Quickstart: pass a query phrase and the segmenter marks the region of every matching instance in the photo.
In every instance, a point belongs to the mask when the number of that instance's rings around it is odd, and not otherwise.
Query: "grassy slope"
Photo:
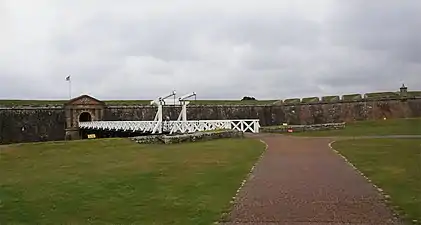
[[[408,95],[411,97],[421,97],[421,91],[408,91]]]
[[[344,100],[357,100],[362,99],[362,98],[361,94],[346,94],[348,95],[343,95],[342,98]]]
[[[228,104],[237,105],[258,105],[271,104],[277,100],[255,100],[257,101],[249,100],[242,101],[238,100],[191,100],[189,104],[196,105],[230,105]],[[63,105],[68,100],[10,100],[0,99],[0,106],[21,106],[25,105],[27,106],[31,105],[36,106],[59,105]],[[105,100],[104,102],[109,105],[149,105],[151,100]]]
[[[375,92],[371,93],[366,93],[366,95],[368,99],[385,98],[396,98],[400,96],[398,92]]]
[[[359,136],[382,135],[412,135],[416,134],[421,135],[421,118],[410,118],[408,119],[379,120],[373,121],[362,121],[351,123],[347,123],[345,129],[339,130],[314,131],[310,132],[293,133],[292,135],[301,136]]]
[[[229,202],[254,162],[262,152],[264,147],[259,141],[247,139],[223,139],[214,141],[173,145],[140,145],[125,139],[101,139],[80,141],[40,143],[2,146],[0,158],[0,200],[0,224],[19,223],[36,224],[56,224],[71,223],[76,224],[99,223],[127,224],[131,223],[154,224],[209,224],[218,219],[222,211],[227,209]]]
[[[0,99],[0,106],[11,106],[32,105],[36,106],[55,105],[62,105],[69,100],[31,100],[9,99]],[[271,104],[279,100],[263,100],[249,101],[231,100],[199,100],[195,101],[191,100],[191,104],[205,105],[210,104],[219,104],[223,105],[230,104],[248,105],[265,104]],[[147,105],[152,100],[105,100],[105,102],[110,105]],[[380,92],[376,93],[367,93],[370,98],[377,97],[381,98],[387,96],[391,96],[396,97],[398,94],[395,92]],[[356,100],[361,98],[361,94],[351,94],[347,95],[343,95],[345,100]],[[283,101],[288,104],[300,103],[302,99],[296,98],[290,99],[284,99]],[[408,91],[408,95],[412,97],[421,97],[421,91]],[[333,98],[340,97],[338,96],[324,96],[326,102],[332,101]],[[313,96],[308,98],[304,98],[302,102],[313,102]]]
[[[338,96],[323,96],[321,99],[322,102],[332,102],[339,101],[340,99],[340,97]]]
[[[354,165],[377,185],[383,189],[385,193],[391,196],[392,203],[400,208],[400,213],[405,212],[410,221],[414,219],[420,221],[416,224],[421,224],[421,139],[367,139],[363,140],[345,140],[334,143],[333,147],[351,161]]]

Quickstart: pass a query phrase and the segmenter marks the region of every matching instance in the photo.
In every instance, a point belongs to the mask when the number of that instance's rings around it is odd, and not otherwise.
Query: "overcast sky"
[[[246,95],[262,99],[275,99],[383,91],[396,91],[404,83],[411,89],[421,89],[421,0],[348,0],[316,0],[274,0],[270,1],[232,0],[153,0],[0,0],[0,98],[49,99],[64,99],[69,97],[67,76],[71,75],[72,97],[82,94],[88,94],[100,99],[151,99],[166,94],[175,89],[180,95],[195,91],[200,99],[240,99]]]

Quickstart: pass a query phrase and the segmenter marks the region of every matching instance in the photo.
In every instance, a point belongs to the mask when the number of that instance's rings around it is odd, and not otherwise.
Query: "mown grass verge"
[[[0,152],[0,224],[164,224],[210,224],[220,218],[222,212],[227,210],[231,199],[252,166],[264,150],[264,145],[257,140],[242,138],[238,139],[223,139],[212,141],[171,145],[141,145],[125,139],[104,139],[63,142],[36,143],[2,146]]]
[[[291,135],[302,136],[360,136],[371,136],[398,135],[421,135],[421,118],[408,118],[406,119],[394,119],[386,120],[364,121],[360,121],[349,123],[347,123],[344,129],[332,130],[315,131],[303,132],[292,133]]]
[[[405,219],[414,224],[421,224],[421,139],[361,139],[359,140],[343,140],[333,143],[332,147],[338,151],[343,155],[377,186],[383,189],[384,193],[390,196],[391,203]]]

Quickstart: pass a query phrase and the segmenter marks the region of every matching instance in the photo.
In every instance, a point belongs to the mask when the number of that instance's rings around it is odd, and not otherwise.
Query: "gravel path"
[[[226,221],[219,224],[230,224],[259,225],[268,224],[313,225],[358,225],[380,225],[403,224],[394,219],[392,212],[384,202],[380,193],[340,157],[329,148],[328,143],[333,140],[329,138],[307,138],[291,137],[273,134],[259,134],[254,138],[260,138],[268,144],[268,149],[239,193],[235,202],[233,208]]]

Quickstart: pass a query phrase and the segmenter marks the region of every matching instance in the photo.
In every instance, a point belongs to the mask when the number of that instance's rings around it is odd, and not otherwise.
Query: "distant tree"
[[[248,100],[257,100],[253,97],[247,96],[244,96],[241,101]]]

